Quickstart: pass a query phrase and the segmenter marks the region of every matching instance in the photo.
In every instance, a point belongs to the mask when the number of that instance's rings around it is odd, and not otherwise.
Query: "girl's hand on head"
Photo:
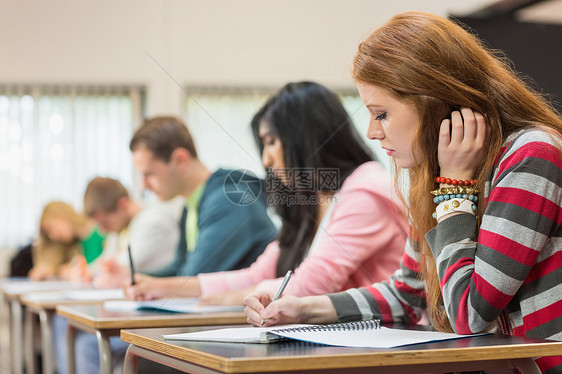
[[[243,298],[246,305],[244,312],[246,314],[248,323],[256,326],[260,326],[264,327],[281,324],[302,323],[302,315],[301,311],[302,305],[302,299],[291,295],[286,295],[275,301],[272,301],[274,294],[267,291],[257,291]]]
[[[439,175],[443,177],[467,180],[473,179],[476,171],[485,157],[490,127],[485,117],[480,113],[473,111],[472,109],[463,107],[460,111],[453,111],[451,115],[451,119],[446,119],[442,121],[440,129],[438,149],[438,160],[440,168]]]

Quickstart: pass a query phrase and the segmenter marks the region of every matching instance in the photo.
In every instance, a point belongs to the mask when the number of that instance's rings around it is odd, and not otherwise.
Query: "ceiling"
[[[458,17],[467,17],[488,18],[499,15],[509,15],[511,12],[517,20],[528,22],[556,24],[562,24],[562,0],[460,0],[447,0],[447,9],[450,15]]]

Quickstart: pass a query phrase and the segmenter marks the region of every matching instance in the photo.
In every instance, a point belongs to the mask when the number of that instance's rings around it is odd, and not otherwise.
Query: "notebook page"
[[[327,345],[364,348],[390,348],[414,344],[426,343],[436,341],[465,338],[485,334],[465,335],[461,335],[432,331],[406,330],[381,327],[377,329],[370,329],[351,331],[270,331],[270,333],[291,339]]]
[[[117,311],[151,310],[181,313],[211,313],[233,311],[243,311],[244,306],[226,306],[198,305],[198,298],[173,298],[169,299],[161,299],[145,301],[122,300],[108,301],[104,303],[104,308],[108,310]]]
[[[64,294],[67,299],[72,300],[97,301],[115,299],[124,299],[125,295],[122,288],[117,288],[115,289],[97,289],[81,290],[77,290],[65,291]]]
[[[204,341],[215,342],[248,343],[266,343],[285,339],[276,335],[270,334],[268,332],[275,329],[284,328],[305,327],[310,325],[295,324],[293,325],[287,325],[271,327],[251,327],[229,328],[201,331],[200,332],[163,335],[166,340]]]
[[[40,291],[53,291],[83,288],[91,288],[91,285],[84,283],[80,283],[64,281],[27,281],[25,282],[3,283],[2,288],[3,292],[16,294],[17,293],[22,293]]]
[[[100,301],[114,299],[122,299],[126,298],[122,289],[85,289],[83,290],[53,291],[33,292],[26,293],[23,298],[27,300],[38,302],[43,302],[64,300],[75,301]]]

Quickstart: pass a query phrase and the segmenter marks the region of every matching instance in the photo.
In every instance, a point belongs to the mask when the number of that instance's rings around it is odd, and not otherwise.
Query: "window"
[[[250,122],[253,116],[257,111],[276,90],[270,89],[241,89],[231,88],[195,87],[188,90],[189,96],[186,100],[186,120],[197,146],[200,159],[211,169],[219,167],[250,169],[259,176],[264,176],[264,172],[259,154],[250,129]],[[355,91],[337,91],[340,95],[342,102],[355,124],[361,137],[363,137],[385,167],[389,168],[388,157],[379,147],[378,142],[368,141],[365,137],[369,119],[369,114],[358,95]]]
[[[199,158],[212,170],[220,167],[249,169],[263,178],[264,174],[260,156],[250,127],[250,122],[254,114],[266,101],[274,91],[266,89],[205,88],[191,88],[186,103],[186,121],[196,143]]]
[[[117,178],[130,189],[133,183],[133,169],[131,156],[128,147],[134,124],[140,123],[142,90],[138,88],[98,87],[65,87],[0,86],[0,207],[0,247],[20,245],[30,241],[38,231],[38,222],[43,206],[51,200],[62,200],[74,206],[79,212],[82,208],[82,196],[88,181],[96,175]]]

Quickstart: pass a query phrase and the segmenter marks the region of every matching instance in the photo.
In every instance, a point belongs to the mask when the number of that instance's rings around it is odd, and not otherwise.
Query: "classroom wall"
[[[562,75],[559,70],[562,65],[562,24],[552,24],[529,22],[521,22],[508,18],[474,19],[476,18],[459,18],[462,22],[477,31],[478,36],[484,40],[486,44],[495,49],[499,49],[509,57],[516,71],[520,73],[525,80],[531,87],[544,94],[557,110],[562,113]]]
[[[358,42],[393,14],[409,10],[419,10],[445,15],[444,3],[439,0],[402,0],[389,2],[380,0],[292,0],[287,1],[255,0],[228,1],[220,0],[48,0],[1,0],[2,15],[0,83],[141,84],[147,87],[146,114],[181,113],[184,96],[180,85],[205,85],[280,86],[288,81],[303,79],[315,80],[333,87],[351,87],[350,63]]]
[[[0,84],[140,85],[146,88],[145,115],[170,114],[184,116],[185,94],[180,86],[261,86],[274,88],[295,80],[315,80],[334,88],[351,88],[352,84],[350,77],[351,61],[359,42],[369,33],[396,13],[412,10],[419,10],[446,15],[442,0],[399,0],[390,2],[375,0],[116,0],[0,0]],[[138,178],[131,189],[134,197],[144,197]],[[231,153],[229,147],[219,155],[209,148],[215,160],[236,159],[222,155]],[[214,126],[207,131],[229,136],[223,129]],[[32,222],[25,224],[35,228],[39,210],[38,206]],[[238,167],[229,164],[220,166]]]

